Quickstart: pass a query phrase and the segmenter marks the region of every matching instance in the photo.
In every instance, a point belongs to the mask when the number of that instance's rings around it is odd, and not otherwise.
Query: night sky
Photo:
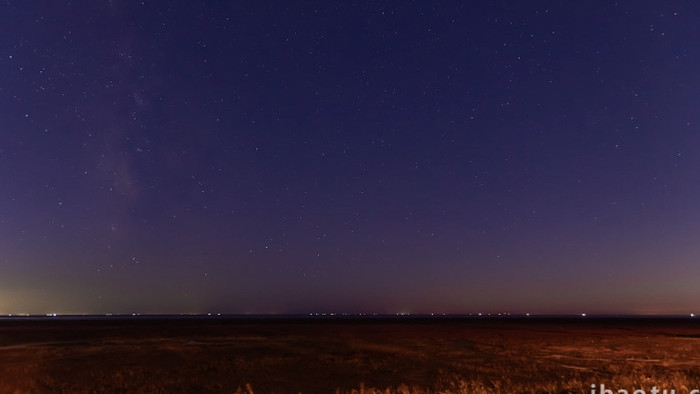
[[[523,1],[291,2],[287,1],[3,1],[0,5],[0,313],[440,313],[572,313],[686,314],[700,311],[700,7],[695,2]]]

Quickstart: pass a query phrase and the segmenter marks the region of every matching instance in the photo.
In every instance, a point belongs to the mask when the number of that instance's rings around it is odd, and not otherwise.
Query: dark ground
[[[191,393],[229,393],[253,391],[257,393],[327,393],[356,391],[425,392],[591,392],[591,384],[626,390],[664,388],[681,393],[700,386],[700,322],[693,319],[546,319],[542,318],[504,319],[223,319],[124,319],[113,318],[100,320],[26,319],[0,321],[0,393]]]

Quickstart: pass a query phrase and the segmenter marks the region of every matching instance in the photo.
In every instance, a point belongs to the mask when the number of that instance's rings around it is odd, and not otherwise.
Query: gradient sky
[[[522,1],[291,2],[287,1],[5,1],[0,4],[0,313],[307,313],[311,312],[424,313],[700,313],[700,9],[696,2]]]

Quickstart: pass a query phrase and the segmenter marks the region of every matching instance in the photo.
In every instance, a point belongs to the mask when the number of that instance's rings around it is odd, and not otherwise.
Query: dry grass
[[[653,386],[685,393],[700,386],[700,326],[669,321],[656,321],[640,324],[628,321],[588,323],[558,321],[384,322],[309,323],[297,322],[202,322],[175,321],[171,322],[15,324],[0,324],[0,393],[295,393],[543,393],[590,392],[592,384],[605,384],[608,388],[650,391]]]

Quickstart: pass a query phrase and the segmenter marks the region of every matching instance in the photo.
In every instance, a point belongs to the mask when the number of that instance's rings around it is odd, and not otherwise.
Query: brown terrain
[[[597,394],[601,383],[614,390],[644,390],[650,394],[652,387],[685,394],[700,386],[700,322],[693,319],[548,319],[541,318],[503,319],[197,319],[114,319],[21,319],[0,321],[0,393],[410,393],[478,393],[482,392],[531,393],[591,392],[593,384]]]

